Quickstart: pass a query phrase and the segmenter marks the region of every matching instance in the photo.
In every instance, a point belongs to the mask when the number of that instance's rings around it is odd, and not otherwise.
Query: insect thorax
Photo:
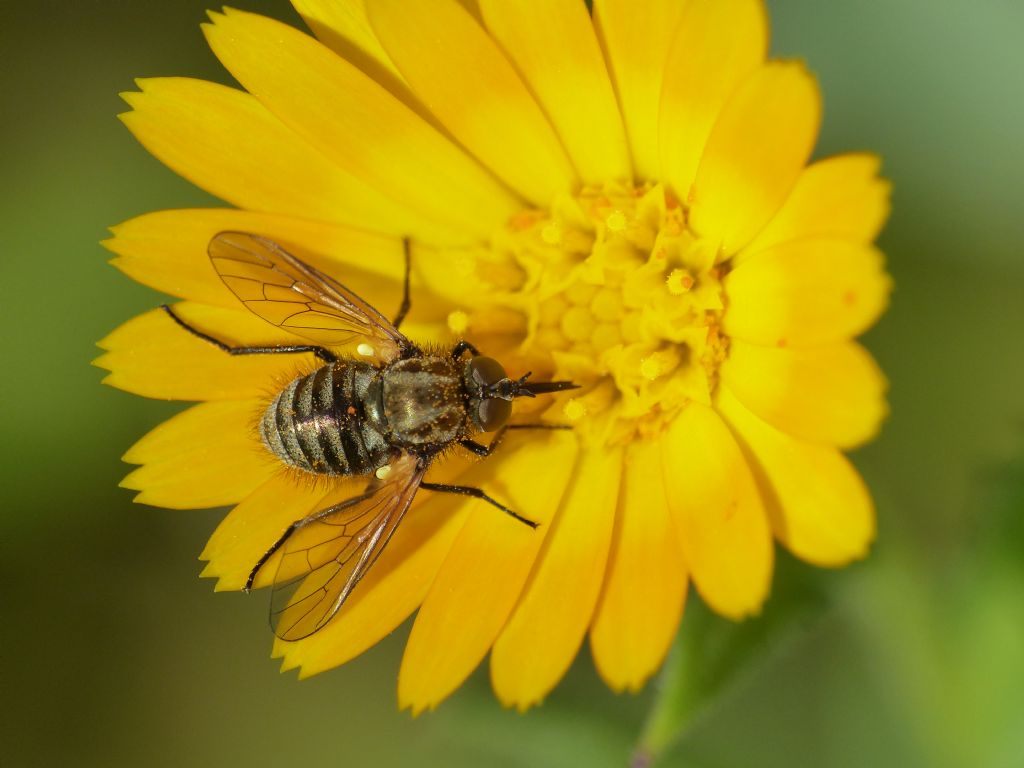
[[[415,450],[420,448],[439,449],[465,436],[467,420],[465,393],[460,366],[448,356],[424,355],[398,361],[388,366],[382,373],[381,405],[390,438],[395,444]]]

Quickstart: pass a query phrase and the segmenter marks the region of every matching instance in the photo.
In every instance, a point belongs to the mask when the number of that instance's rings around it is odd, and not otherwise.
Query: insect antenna
[[[554,381],[550,382],[533,382],[527,385],[521,381],[518,389],[517,396],[522,396],[533,397],[539,394],[544,394],[569,390],[580,388],[580,386],[570,381]]]
[[[521,377],[514,380],[507,377],[493,383],[487,388],[486,393],[489,397],[511,400],[517,397],[534,397],[539,394],[543,394],[579,388],[580,386],[568,381],[544,382],[525,383],[533,372],[528,372]]]

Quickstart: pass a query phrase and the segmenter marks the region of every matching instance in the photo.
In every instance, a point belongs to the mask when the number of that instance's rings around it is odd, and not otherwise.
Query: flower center
[[[544,413],[547,420],[572,423],[593,438],[613,443],[660,431],[691,400],[709,404],[728,342],[719,330],[723,307],[720,265],[716,265],[717,246],[695,236],[686,226],[685,210],[658,183],[637,187],[609,184],[557,201],[550,211],[524,210],[491,245],[497,264],[478,264],[477,275],[494,286],[496,303],[515,308],[527,318],[520,352],[557,379],[569,379],[582,386]]]

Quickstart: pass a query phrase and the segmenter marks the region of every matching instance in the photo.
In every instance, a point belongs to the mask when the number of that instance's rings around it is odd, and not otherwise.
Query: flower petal
[[[884,270],[883,255],[870,246],[837,240],[811,240],[790,241],[760,253],[744,262],[726,276],[724,285],[729,301],[723,317],[723,328],[729,336],[754,343],[775,346],[801,346],[827,344],[856,336],[871,326],[885,309],[892,282]]]
[[[880,159],[872,154],[847,154],[828,158],[814,163],[804,169],[783,206],[756,238],[737,256],[735,263],[780,244],[801,239],[836,239],[866,245],[876,238],[889,214],[891,185],[888,181],[879,177]]]
[[[560,432],[544,435],[517,433],[507,439],[518,446],[502,446],[502,457],[481,463],[483,470],[479,476],[496,478],[482,485],[489,494],[540,525],[535,531],[482,502],[473,502],[472,512],[454,543],[417,616],[403,658],[399,678],[399,703],[402,708],[411,708],[416,713],[435,706],[463,682],[483,658],[511,614],[562,497],[576,454],[575,436]],[[468,477],[465,484],[474,484]]]
[[[121,482],[120,486],[141,491],[135,498],[136,502],[177,509],[213,507],[237,503],[271,477],[280,468],[273,456],[264,449],[255,430],[256,421],[266,404],[262,399],[203,403],[178,414],[151,431],[134,445],[122,458],[127,463],[144,465],[132,472]]]
[[[763,0],[689,0],[684,6],[683,14],[666,62],[659,117],[659,144],[661,155],[662,178],[670,184],[679,200],[686,201],[711,131],[724,104],[742,82],[764,62],[768,45],[768,22]]]
[[[136,81],[142,92],[121,94],[133,110],[120,116],[131,132],[154,156],[197,186],[241,208],[333,222],[396,235],[410,234],[429,241],[460,242],[465,236],[416,215],[354,175],[342,169],[290,130],[249,94],[209,82],[187,78],[155,78]]]
[[[510,63],[474,18],[454,0],[368,0],[368,13],[376,33],[418,97],[468,150],[508,185],[536,204],[547,206],[559,193],[570,191],[576,176],[550,124]]]
[[[729,429],[712,409],[692,401],[675,420],[662,441],[662,455],[669,506],[682,539],[684,554],[696,587],[707,604],[719,614],[736,619],[757,612],[768,595],[774,556],[770,530],[758,490],[750,469]]]
[[[721,369],[721,378],[743,404],[765,421],[790,435],[813,442],[849,449],[864,443],[875,436],[888,410],[884,395],[887,385],[885,378],[870,354],[856,342],[848,342],[813,348],[779,349],[755,345],[733,340],[728,356]]]
[[[275,641],[274,656],[283,658],[282,670],[300,667],[300,677],[305,678],[345,663],[377,643],[409,617],[423,601],[471,507],[469,499],[421,491],[385,550],[348,599],[343,608],[322,630],[299,642]],[[445,461],[443,482],[454,482],[464,473],[470,461],[461,459]],[[430,480],[442,480],[432,468]]]
[[[599,184],[613,180],[630,181],[632,176],[629,153],[618,105],[587,9],[579,0],[524,0],[515,4],[502,0],[481,0],[481,11],[488,29],[514,63],[553,124],[583,181],[590,184]]]
[[[662,470],[661,443],[655,439],[632,443],[626,453],[612,545],[605,581],[590,636],[591,648],[599,674],[614,691],[637,691],[657,669],[667,653],[683,612],[687,585],[687,568],[670,514]]]
[[[692,228],[703,236],[718,242],[725,255],[734,253],[744,246],[762,229],[781,206],[798,178],[813,148],[819,129],[821,105],[816,81],[801,64],[793,62],[770,62],[761,67],[727,101],[710,135],[690,194]]]
[[[400,282],[403,276],[403,245],[399,239],[326,223],[233,209],[158,210],[135,218],[111,228],[114,237],[102,243],[118,256],[111,263],[135,280],[165,293],[190,300],[233,309],[240,309],[239,299],[230,292],[212,269],[207,248],[215,234],[226,231],[253,232],[281,243],[285,248],[306,258],[313,254],[321,257],[318,263],[375,306],[389,307],[400,294]]]
[[[425,217],[463,234],[465,243],[487,238],[521,207],[521,202],[464,152],[368,76],[312,38],[287,25],[264,16],[227,9],[224,14],[211,14],[212,23],[203,26],[211,48],[227,69],[281,121],[341,167]]]
[[[275,386],[283,387],[302,370],[309,371],[314,367],[312,355],[273,355],[231,356],[180,328],[165,312],[156,309],[128,321],[98,343],[107,352],[93,363],[111,372],[103,383],[147,397],[178,400],[240,400],[263,397],[269,402]],[[175,305],[175,312],[189,323],[225,342],[238,345],[295,344],[298,338],[278,329],[244,309],[232,310],[185,302]]]
[[[292,523],[321,508],[323,499],[330,493],[323,486],[301,481],[293,474],[281,472],[268,480],[232,509],[217,527],[200,556],[201,561],[209,561],[200,576],[210,578],[218,578],[215,591],[242,589],[253,568]],[[265,563],[257,575],[254,586],[259,589],[272,583],[280,556],[280,552]]]
[[[378,81],[392,89],[402,83],[401,75],[375,36],[366,14],[365,0],[292,0],[292,5],[319,39],[344,59],[354,64]]]
[[[639,180],[655,180],[659,178],[658,126],[662,84],[669,47],[683,12],[684,4],[678,0],[653,0],[645,3],[642,12],[638,12],[636,0],[595,0],[593,4],[593,18],[618,98],[632,155],[634,172]]]
[[[587,450],[580,454],[570,485],[543,545],[538,563],[510,620],[495,643],[491,657],[491,679],[496,694],[506,706],[515,705],[522,710],[540,701],[564,675],[578,651],[593,616],[605,571],[616,507],[622,463],[622,450]]]
[[[757,480],[775,536],[797,557],[820,566],[841,566],[864,556],[875,534],[875,517],[873,503],[862,479],[848,460],[836,449],[795,439],[765,423],[742,405],[726,386],[719,387],[716,406],[736,433]]]

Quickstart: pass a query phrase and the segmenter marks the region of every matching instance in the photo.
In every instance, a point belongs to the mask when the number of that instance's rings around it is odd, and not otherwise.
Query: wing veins
[[[337,280],[293,256],[276,243],[254,234],[241,232],[221,232],[210,240],[209,254],[213,267],[229,290],[253,313],[276,326],[319,343],[331,346],[346,344],[361,336],[366,338],[384,359],[390,359],[413,347],[412,343],[392,325],[383,314]],[[326,327],[322,325],[300,325],[296,318],[306,312],[335,320],[339,327]],[[259,302],[281,305],[293,304],[297,309],[282,319],[276,318],[274,312],[254,305]],[[259,285],[261,299],[251,298],[251,291],[233,281]],[[293,301],[280,298],[279,291],[294,292],[297,298]],[[277,298],[270,296],[271,289]]]
[[[384,549],[407,510],[419,486],[426,468],[416,457],[406,454],[393,464],[392,473],[385,482],[373,479],[365,492],[310,516],[284,544],[284,555],[278,566],[278,575],[274,580],[271,616],[277,636],[284,640],[298,640],[317,632],[332,619]],[[306,567],[302,572],[286,575],[291,558],[302,555]],[[341,532],[325,537],[316,535],[320,526],[341,527]],[[310,542],[296,542],[306,530],[314,539]],[[314,550],[326,548],[322,557],[314,557]]]

